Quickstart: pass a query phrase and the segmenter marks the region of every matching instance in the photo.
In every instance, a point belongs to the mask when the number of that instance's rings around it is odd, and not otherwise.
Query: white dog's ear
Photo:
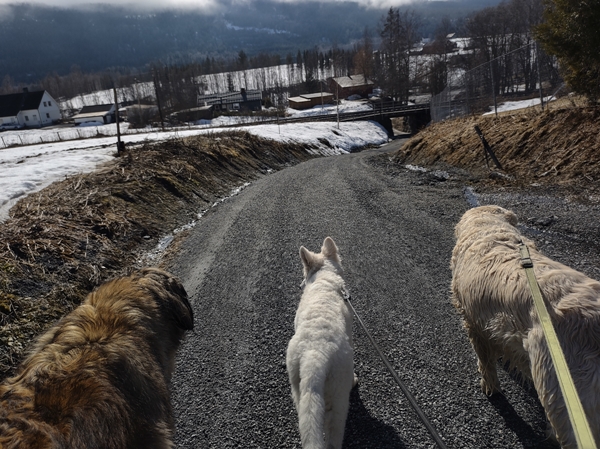
[[[316,255],[307,249],[303,246],[301,246],[299,251],[302,262],[306,273],[315,265],[315,257]]]
[[[338,249],[335,243],[331,237],[326,237],[323,243],[323,245],[321,251],[324,256],[328,259],[332,259],[337,260],[339,259],[338,254]]]

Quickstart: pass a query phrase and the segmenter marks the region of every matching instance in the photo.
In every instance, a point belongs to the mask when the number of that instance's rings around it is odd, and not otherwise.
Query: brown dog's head
[[[89,294],[84,303],[99,308],[108,306],[113,307],[126,306],[125,303],[135,304],[143,310],[148,312],[155,310],[154,314],[159,311],[162,319],[171,320],[182,330],[193,330],[193,312],[183,285],[175,276],[159,268],[149,267],[133,273],[129,276],[115,279],[102,285],[95,291]]]
[[[162,309],[164,316],[172,318],[182,330],[193,330],[193,312],[186,292],[180,281],[174,276],[167,272],[157,268],[150,267],[143,269],[132,276],[136,277],[141,287],[147,289],[152,295]]]
[[[175,353],[183,336],[185,331],[193,329],[193,312],[183,285],[175,276],[158,268],[150,267],[137,271],[126,277],[118,278],[102,285],[95,291],[89,294],[82,306],[93,306],[101,315],[119,317],[120,325],[136,333],[143,328],[151,346],[158,356],[166,370],[166,378],[170,379],[174,366]]]

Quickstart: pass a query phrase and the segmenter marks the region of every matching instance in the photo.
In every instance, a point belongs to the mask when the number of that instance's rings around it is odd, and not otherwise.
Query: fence
[[[34,129],[27,129],[7,131],[0,133],[0,149],[21,146],[95,138],[112,137],[117,137],[116,123],[111,125],[80,127],[68,127],[57,129],[48,128]],[[218,124],[192,125],[173,127],[166,127],[164,130],[160,127],[154,126],[143,128],[129,128],[127,124],[121,124],[120,135],[131,135],[157,133],[165,131],[171,133],[191,129],[197,129],[221,127],[225,127],[234,123],[238,125],[263,123],[270,123],[278,117],[256,116],[249,116],[247,117],[237,117],[229,122],[226,116],[214,121]]]
[[[448,86],[440,93],[431,98],[431,116],[433,122],[471,114],[481,114],[487,112],[497,112],[500,102],[519,100],[537,97],[542,104],[546,98],[555,94],[562,84],[555,58],[546,55],[534,42],[484,63],[470,70],[453,69],[450,73]]]

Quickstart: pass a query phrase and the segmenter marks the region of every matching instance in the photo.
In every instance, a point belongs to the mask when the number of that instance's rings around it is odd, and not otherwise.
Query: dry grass
[[[0,373],[9,374],[20,360],[31,339],[79,304],[88,292],[107,279],[124,274],[139,265],[141,254],[156,247],[158,239],[195,218],[196,214],[221,197],[228,195],[232,188],[266,173],[268,169],[277,169],[311,158],[305,148],[263,140],[246,133],[233,133],[216,137],[199,137],[176,140],[129,149],[105,169],[93,173],[71,177],[23,199],[14,206],[7,221],[0,226],[0,336]]]
[[[600,109],[592,107],[559,107],[553,104],[550,109],[543,112],[536,108],[502,115],[470,117],[433,124],[419,133],[394,155],[395,162],[435,166],[446,165],[463,168],[481,179],[486,178],[493,172],[503,172],[507,177],[494,177],[499,182],[510,182],[523,185],[535,183],[543,185],[558,185],[582,188],[594,188],[600,178]],[[498,171],[492,161],[486,162],[483,144],[474,129],[477,124],[504,168]]]

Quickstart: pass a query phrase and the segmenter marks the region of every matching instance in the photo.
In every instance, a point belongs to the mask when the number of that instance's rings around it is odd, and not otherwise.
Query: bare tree
[[[353,59],[355,71],[356,74],[362,74],[367,79],[371,79],[373,75],[373,45],[371,33],[368,27],[365,27],[362,40],[355,50],[355,54]]]
[[[377,75],[378,81],[388,95],[399,101],[407,101],[410,87],[410,66],[411,50],[419,40],[418,30],[420,26],[421,20],[415,12],[406,10],[402,12],[398,9],[391,7],[386,15],[382,20],[380,27],[381,45],[377,63],[378,71]]]

